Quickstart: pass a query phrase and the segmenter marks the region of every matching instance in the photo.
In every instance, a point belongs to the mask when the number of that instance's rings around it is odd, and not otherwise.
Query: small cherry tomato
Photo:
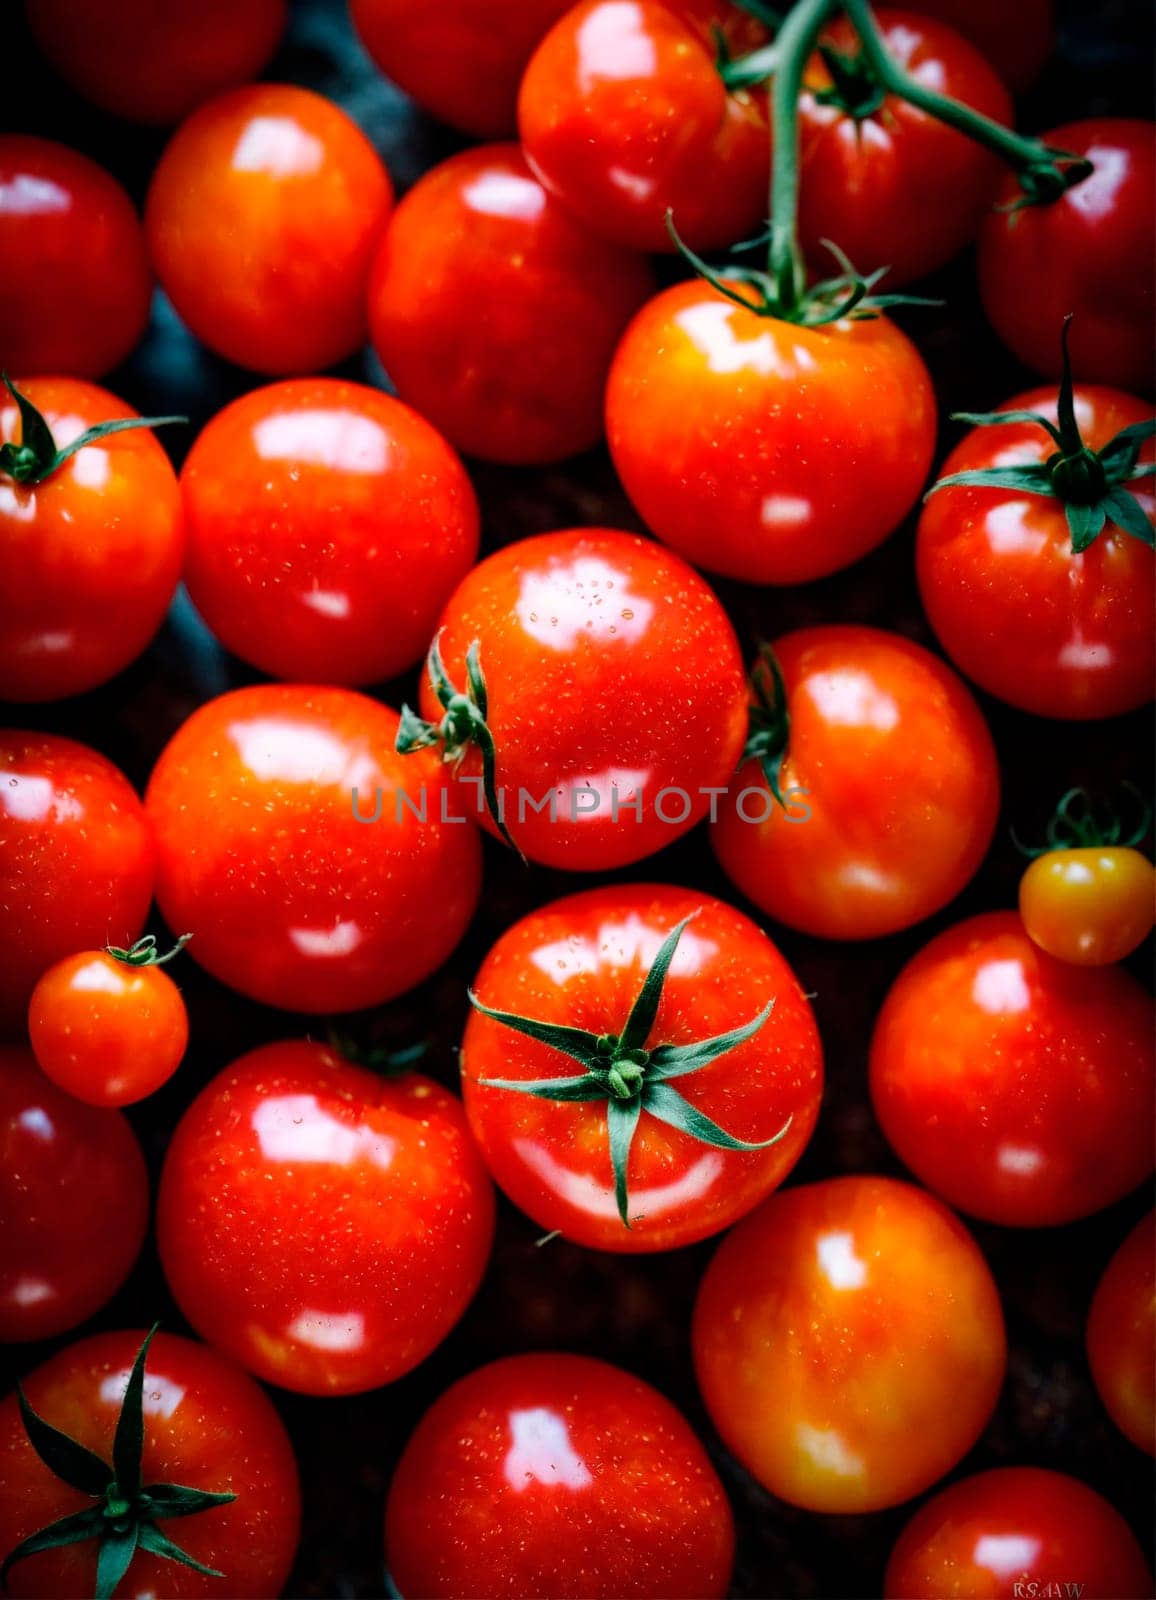
[[[153,175],[145,210],[146,231],[156,273],[184,323],[212,350],[244,367],[272,375],[316,371],[350,356],[366,338],[365,298],[371,261],[393,203],[389,176],[369,140],[343,111],[322,96],[294,85],[260,84],[225,93],[200,107],[176,130]]]
[[[870,1050],[870,1088],[876,1115],[895,1152],[920,1179],[966,1213],[994,1222],[1021,1227],[1052,1226],[1089,1215],[1121,1198],[1153,1172],[1153,1002],[1122,968],[1076,968],[1055,960],[1034,945],[1014,912],[994,912],[966,920],[934,938],[899,974],[879,1015]]]
[[[0,1235],[4,1242],[0,1270],[0,1342],[51,1338],[73,1328],[107,1304],[127,1276],[144,1241],[149,1211],[149,1186],[143,1157],[130,1125],[118,1111],[90,1108],[57,1088],[42,1074],[28,1050],[0,1046]]]
[[[898,1504],[932,1485],[972,1447],[994,1409],[1004,1377],[1006,1345],[998,1291],[983,1257],[966,1230],[947,1208],[916,1187],[881,1177],[849,1176],[789,1189],[773,1196],[725,1237],[704,1276],[695,1309],[692,1336],[696,1373],[708,1409],[727,1446],[770,1493],[808,1510],[856,1514]]]
[[[360,1393],[392,1381],[423,1361],[457,1321],[482,1280],[494,1227],[493,1191],[457,1099],[431,1080],[410,1072],[393,1082],[350,1064],[319,1043],[290,1041],[268,1045],[243,1056],[210,1082],[184,1114],[168,1146],[158,1199],[157,1234],[163,1269],[178,1305],[199,1333],[263,1379],[302,1393],[322,1395]]]
[[[1062,961],[1083,966],[1102,966],[1121,960],[1139,946],[1156,922],[1156,871],[1138,849],[1101,847],[1053,850],[1031,862],[1021,879],[1018,906],[1028,935],[1042,949]]]
[[[677,1409],[647,1383],[604,1362],[573,1354],[518,1355],[482,1367],[456,1382],[425,1414],[402,1456],[388,1494],[385,1531],[387,1567],[398,1592],[444,1600],[468,1594],[482,1600],[518,1600],[547,1594],[557,1600],[704,1600],[727,1593],[734,1557],[733,1517],[723,1489],[703,1447]]]
[[[1039,76],[1052,50],[1054,39],[1054,0],[1019,0],[1014,9],[1009,9],[1003,0],[904,0],[905,9],[946,23],[977,47],[999,72],[1010,88],[1019,93],[1030,87]]]
[[[529,464],[558,460],[591,447],[600,439],[606,371],[624,326],[655,287],[646,261],[587,232],[537,183],[516,146],[500,145],[462,152],[424,175],[398,206],[375,264],[369,291],[372,341],[401,397],[433,422],[457,448],[484,459]]]
[[[12,133],[0,137],[0,367],[12,374],[68,374],[97,378],[122,362],[139,340],[148,322],[152,280],[142,227],[129,197],[113,177],[86,157],[56,142]]]
[[[589,1247],[622,1251],[654,1251],[688,1244],[725,1228],[777,1187],[799,1158],[816,1123],[822,1089],[822,1054],[813,1014],[792,971],[761,929],[724,903],[693,891],[661,886],[590,889],[534,911],[499,938],[479,972],[460,1056],[466,1111],[485,1160],[504,1191],[541,1226]],[[590,1097],[574,1098],[576,1077],[590,1089]],[[660,979],[652,1004],[638,997]]]
[[[611,453],[628,494],[650,531],[698,566],[752,583],[796,584],[829,574],[852,563],[880,543],[911,509],[926,479],[934,448],[936,421],[931,379],[915,347],[887,317],[846,319],[824,326],[797,326],[736,305],[699,278],[667,287],[644,307],[626,330],[611,366],[606,393],[606,424]]]
[[[192,598],[208,625],[228,649],[274,676],[316,683],[366,684],[390,678],[415,662],[426,649],[442,605],[477,557],[478,513],[474,493],[460,461],[434,429],[402,403],[362,385],[321,378],[283,382],[245,394],[211,419],[187,457],[181,476],[188,548],[185,577]]]
[[[1086,1333],[1088,1359],[1099,1396],[1117,1427],[1139,1448],[1156,1454],[1156,1214],[1149,1212],[1125,1239],[1108,1264],[1092,1299]]]

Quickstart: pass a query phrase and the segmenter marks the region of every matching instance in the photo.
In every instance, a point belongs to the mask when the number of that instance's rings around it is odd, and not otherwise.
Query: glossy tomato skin
[[[126,947],[140,934],[152,897],[155,855],[151,830],[138,797],[124,776],[107,759],[88,747],[54,735],[0,730],[0,902],[6,910],[0,925],[0,1032],[24,1028],[30,991],[46,968],[70,953],[109,941]]]
[[[128,196],[112,176],[85,156],[61,144],[31,136],[8,134],[0,137],[0,364],[10,375],[62,373],[98,378],[122,361],[141,337],[148,320],[152,280],[142,227]]]
[[[448,1600],[467,1593],[483,1600],[614,1600],[626,1596],[658,1600],[698,1600],[726,1594],[733,1563],[734,1531],[730,1505],[704,1448],[674,1406],[648,1384],[608,1363],[573,1354],[516,1355],[484,1366],[456,1382],[424,1415],[398,1464],[386,1506],[386,1564],[399,1593]]]
[[[1153,1172],[1153,1040],[1151,999],[1133,977],[1116,967],[1082,969],[1054,960],[1032,942],[1015,912],[994,912],[967,919],[934,938],[901,972],[882,1007],[870,1049],[870,1088],[876,1116],[895,1151],[920,1179],[961,1210],[989,1221],[1024,1227],[1051,1226],[1084,1217],[1118,1200]]]
[[[237,1060],[206,1087],[181,1119],[168,1149],[158,1198],[157,1237],[166,1278],[182,1310],[200,1334],[265,1380],[308,1395],[352,1394],[375,1388],[414,1368],[446,1336],[476,1290],[488,1257],[494,1223],[493,1192],[457,1099],[431,1080],[410,1073],[394,1081],[348,1063],[324,1046],[303,1040],[264,1046]]]
[[[424,979],[449,955],[471,919],[480,889],[480,846],[476,831],[452,800],[443,768],[431,750],[402,758],[393,752],[399,718],[391,709],[352,691],[274,684],[236,690],[202,706],[180,727],[158,759],[145,796],[158,844],[157,901],[169,926],[194,936],[188,952],[214,976],[263,1003],[316,1014],[380,1005]]]
[[[144,1484],[163,1482],[236,1495],[234,1501],[192,1516],[158,1523],[188,1554],[225,1575],[216,1578],[138,1550],[116,1594],[118,1600],[151,1600],[155,1597],[273,1597],[280,1594],[292,1564],[299,1532],[300,1496],[296,1466],[285,1427],[259,1386],[216,1353],[190,1340],[159,1331],[148,1348],[143,1393],[144,1429],[142,1472]],[[101,1333],[66,1347],[22,1381],[27,1398],[37,1413],[110,1462],[116,1422],[129,1372],[145,1334],[140,1330]],[[0,1403],[0,1547],[7,1553],[22,1539],[57,1518],[92,1507],[93,1499],[66,1485],[39,1461],[26,1437],[14,1393]],[[89,1541],[29,1557],[11,1568],[8,1592],[19,1600],[63,1599],[91,1593],[96,1567],[96,1546]]]
[[[214,634],[234,653],[278,678],[357,685],[388,679],[417,661],[428,645],[441,606],[478,553],[478,509],[472,488],[458,457],[428,423],[394,398],[358,384],[319,377],[278,383],[243,395],[208,422],[180,474],[189,545],[185,576],[192,598]]]
[[[917,574],[925,611],[945,651],[965,675],[1002,700],[1035,714],[1068,719],[1099,719],[1143,706],[1151,697],[1156,655],[1150,603],[1156,567],[1151,549],[1110,522],[1085,552],[1075,553],[1061,501],[1000,488],[952,485],[931,495],[922,512],[917,533]],[[1011,423],[973,429],[947,457],[940,476],[1002,464],[1045,462],[1054,451],[1053,441],[1039,425]],[[1073,395],[1077,421],[1086,445],[1100,450],[1120,431],[1151,416],[1149,405],[1119,391],[1081,384]],[[1041,387],[1012,398],[999,410],[1028,410],[1056,419],[1056,390]],[[1156,514],[1156,496],[1148,479],[1127,486],[1151,518]],[[1141,460],[1152,463],[1156,453],[1151,439],[1141,447]]]
[[[1030,87],[1039,75],[1051,52],[1054,40],[1054,0],[1020,0],[1014,9],[1007,8],[1001,0],[907,0],[906,9],[945,23],[971,42],[997,70],[1008,86],[1018,93]]]
[[[1093,1297],[1086,1330],[1088,1359],[1099,1396],[1117,1427],[1139,1448],[1156,1455],[1156,1213],[1150,1212],[1133,1229],[1110,1260]]]
[[[440,621],[440,650],[451,681],[465,688],[467,651],[476,639],[488,693],[488,722],[496,747],[496,782],[505,795],[507,825],[517,846],[534,862],[579,871],[601,870],[638,861],[675,839],[709,811],[709,787],[724,787],[742,750],[746,730],[746,694],[739,645],[723,608],[706,583],[669,552],[640,537],[616,530],[588,528],[544,534],[504,547],[474,568],[449,601]],[[481,758],[472,745],[457,771],[461,807],[467,815],[478,816]],[[419,694],[422,717],[437,722],[441,708],[424,673]],[[554,818],[545,802],[555,794]],[[484,810],[479,819],[495,832]]]
[[[160,627],[180,577],[183,540],[179,486],[168,457],[151,430],[134,428],[106,437],[80,450],[41,482],[21,484],[0,473],[0,697],[21,702],[44,702],[83,692],[109,680],[140,655]],[[91,425],[139,414],[101,387],[73,378],[35,378],[18,382],[18,388],[43,415],[60,450]],[[0,440],[22,439],[17,404],[6,393],[0,403]]]
[[[811,329],[763,317],[733,304],[699,278],[663,290],[638,313],[618,347],[606,386],[606,427],[611,453],[628,495],[652,532],[698,566],[752,583],[795,584],[829,574],[857,560],[882,541],[910,510],[926,478],[935,443],[935,404],[929,374],[913,345],[885,316]]]
[[[995,749],[979,709],[955,674],[931,653],[899,636],[854,624],[800,629],[772,645],[785,682],[791,734],[779,778],[787,810],[774,803],[761,766],[753,759],[741,767],[710,831],[715,854],[730,878],[761,910],[787,925],[824,938],[863,939],[888,935],[928,917],[958,894],[977,871],[991,841],[999,810],[1000,779]]]
[[[650,1044],[686,1044],[721,1034],[753,1020],[773,997],[772,1015],[752,1039],[676,1084],[688,1100],[735,1136],[749,1142],[770,1139],[790,1120],[786,1136],[765,1150],[747,1153],[711,1148],[643,1113],[631,1150],[628,1172],[631,1226],[627,1231],[618,1214],[608,1150],[605,1101],[563,1104],[484,1086],[480,1080],[549,1078],[580,1070],[564,1057],[475,1012],[467,1023],[461,1054],[464,1098],[473,1133],[498,1184],[538,1224],[587,1247],[631,1252],[667,1249],[697,1241],[729,1225],[777,1187],[802,1154],[817,1119],[823,1082],[822,1051],[811,1009],[789,965],[757,926],[718,899],[662,884],[591,889],[544,906],[507,930],[490,952],[473,987],[480,1000],[496,1009],[603,1033],[620,1033],[659,946],[683,916],[695,916],[680,940],[664,989]]]
[[[902,1532],[889,1561],[884,1584],[884,1600],[939,1600],[946,1594],[962,1600],[1013,1600],[1013,1596],[1044,1593],[1062,1573],[1064,1592],[1068,1583],[1087,1600],[1118,1600],[1151,1595],[1151,1578],[1140,1546],[1120,1514],[1084,1483],[1063,1474],[1037,1468],[1014,1467],[983,1472],[950,1485],[921,1507]]]
[[[88,1107],[50,1083],[24,1048],[0,1046],[0,1230],[4,1243],[0,1277],[0,1343],[49,1338],[73,1328],[106,1304],[124,1281],[143,1243],[149,1213],[149,1185],[142,1153],[131,1128],[119,1112]]]
[[[622,329],[655,286],[645,260],[586,231],[535,180],[516,145],[495,145],[462,152],[426,173],[400,203],[374,265],[370,288],[370,324],[373,343],[400,395],[466,454],[503,462],[531,465],[558,460],[594,446],[602,433],[602,401],[607,370]]]
[[[1061,376],[1060,331],[1064,316],[1073,313],[1069,341],[1073,372],[1082,383],[1102,383],[1145,394],[1152,389],[1151,352],[1156,335],[1156,293],[1149,267],[1156,244],[1156,130],[1151,122],[1101,117],[1064,125],[1040,135],[1045,143],[1091,159],[1094,174],[1051,204],[1001,212],[998,206],[1015,200],[1022,192],[1012,176],[1006,177],[996,204],[980,229],[978,261],[980,292],[986,314],[997,334],[1019,359],[1047,377]]]
[[[696,1372],[705,1403],[727,1446],[771,1493],[807,1510],[858,1514],[900,1503],[935,1483],[971,1448],[994,1409],[1005,1372],[1006,1344],[998,1291],[979,1249],[953,1213],[919,1188],[878,1176],[848,1176],[785,1190],[773,1196],[725,1238],[704,1276],[695,1308],[692,1337]]]
[[[150,251],[159,278],[182,320],[210,349],[241,366],[274,376],[315,371],[351,356],[366,336],[365,296],[371,260],[393,204],[390,178],[369,140],[339,107],[310,90],[283,84],[258,84],[224,93],[199,108],[178,128],[155,170],[146,203],[145,221]]]
[[[1156,921],[1156,877],[1152,864],[1137,850],[1128,848],[1092,847],[1052,851],[1032,861],[1020,882],[1019,907],[1026,931],[1037,945],[1060,960],[1085,966],[1104,966],[1123,959],[1140,945]]]

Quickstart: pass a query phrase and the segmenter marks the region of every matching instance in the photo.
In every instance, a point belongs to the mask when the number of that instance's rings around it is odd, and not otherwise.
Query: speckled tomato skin
[[[1088,1359],[1099,1396],[1119,1430],[1139,1448],[1156,1455],[1156,1213],[1150,1212],[1133,1229],[1110,1260],[1097,1287],[1089,1313],[1086,1334]]]
[[[703,1239],[734,1222],[780,1183],[802,1154],[817,1119],[823,1082],[822,1051],[813,1016],[795,975],[764,933],[740,912],[700,892],[662,885],[632,885],[584,891],[536,910],[502,935],[483,963],[473,991],[492,1008],[603,1033],[619,1033],[662,941],[683,917],[693,914],[667,977],[650,1044],[686,1044],[721,1034],[752,1020],[774,998],[773,1014],[753,1038],[675,1085],[684,1097],[732,1134],[749,1142],[772,1138],[790,1119],[789,1132],[769,1149],[751,1153],[712,1149],[643,1113],[632,1147],[629,1168],[631,1229],[624,1228],[617,1211],[607,1142],[605,1102],[559,1103],[481,1085],[481,1079],[565,1076],[582,1070],[567,1058],[475,1012],[466,1024],[461,1057],[465,1106],[484,1158],[503,1190],[541,1226],[588,1247],[628,1252],[664,1250]]]
[[[581,1356],[555,1353],[509,1357],[481,1368],[455,1383],[424,1415],[396,1470],[386,1507],[386,1564],[400,1594],[447,1600],[467,1593],[481,1600],[598,1600],[704,1600],[726,1594],[735,1553],[733,1519],[725,1493],[704,1449],[680,1413],[651,1386],[609,1364]]]
[[[202,1336],[265,1380],[308,1395],[362,1393],[403,1375],[428,1355],[457,1321],[480,1282],[492,1239],[495,1206],[489,1178],[473,1145],[459,1100],[416,1073],[391,1080],[345,1062],[327,1047],[307,1041],[288,1041],[261,1047],[238,1059],[203,1090],[179,1122],[166,1156],[158,1199],[157,1238],[166,1278],[184,1314]]]

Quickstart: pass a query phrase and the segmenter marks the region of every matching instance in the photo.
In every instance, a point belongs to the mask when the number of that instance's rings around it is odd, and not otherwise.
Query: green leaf
[[[113,1447],[113,1464],[116,1486],[122,1498],[133,1502],[141,1490],[141,1462],[144,1437],[143,1392],[144,1373],[148,1350],[157,1328],[156,1323],[143,1340],[130,1372],[117,1423]]]
[[[775,1002],[773,998],[751,1022],[719,1035],[683,1046],[663,1045],[651,1052],[647,1077],[663,1081],[691,1073],[708,1064],[752,1037],[762,1028],[772,1013]]]
[[[135,1554],[142,1530],[141,1525],[134,1520],[122,1532],[110,1526],[104,1534],[98,1553],[94,1600],[112,1600],[115,1591],[127,1572]]]
[[[168,1483],[159,1483],[145,1488],[141,1493],[150,1501],[152,1515],[156,1518],[162,1520],[193,1515],[236,1500],[236,1494],[225,1492],[215,1492]]]
[[[139,1543],[141,1548],[151,1554],[181,1564],[207,1576],[218,1578],[225,1576],[220,1570],[209,1567],[196,1560],[169,1539],[161,1530],[151,1523],[142,1523],[139,1528]]]
[[[440,632],[431,644],[427,659],[427,671],[436,696],[444,709],[448,709],[450,702],[455,697],[456,691],[446,671],[440,650]]]
[[[31,1445],[43,1463],[61,1480],[83,1493],[100,1497],[113,1479],[113,1471],[106,1462],[68,1435],[57,1429],[38,1415],[27,1400],[22,1388],[18,1383],[17,1396],[22,1420]]]
[[[599,1037],[585,1030],[538,1020],[490,1008],[478,998],[474,991],[468,990],[468,998],[475,1009],[483,1015],[536,1041],[557,1050],[587,1066],[593,1065],[602,1059],[598,1048]]]
[[[56,445],[47,423],[37,408],[17,390],[6,371],[3,375],[3,383],[17,406],[21,420],[22,438],[21,446],[12,448],[31,453],[36,464],[31,475],[34,481],[51,470],[57,460]]]
[[[580,1076],[530,1080],[476,1079],[479,1085],[524,1093],[539,1098],[569,1102],[593,1101],[608,1098],[609,1091],[604,1080],[591,1074],[585,1074]]]
[[[1075,553],[1081,553],[1088,548],[1103,529],[1106,519],[1106,501],[1102,500],[1092,505],[1081,505],[1069,502],[1064,502],[1064,509],[1072,539],[1072,548]]]
[[[473,732],[473,739],[481,754],[483,769],[483,790],[488,811],[505,842],[525,863],[527,859],[513,838],[506,823],[496,784],[496,747],[491,733],[485,721],[479,718]]]
[[[617,1054],[644,1048],[656,1018],[664,984],[680,938],[693,917],[692,913],[681,920],[665,939],[652,963],[621,1033]]]
[[[766,1148],[780,1141],[792,1124],[789,1116],[778,1132],[769,1139],[753,1143],[740,1140],[729,1134],[711,1119],[691,1104],[676,1090],[663,1081],[647,1083],[641,1102],[650,1115],[705,1144],[720,1148],[739,1151],[753,1151]]]
[[[100,1509],[95,1506],[62,1518],[20,1542],[7,1556],[0,1567],[0,1588],[6,1588],[9,1569],[20,1560],[37,1553],[101,1537],[107,1525]]]
[[[629,1101],[609,1099],[607,1105],[609,1146],[617,1207],[622,1222],[629,1230],[628,1201],[628,1168],[630,1151],[641,1113],[641,1101],[636,1098]]]
[[[475,639],[469,647],[466,658],[467,676],[467,691],[477,708],[479,714],[483,720],[487,717],[488,699],[485,679],[480,662],[480,641]]]
[[[1118,433],[1098,452],[1101,463],[1109,477],[1117,480],[1129,476],[1136,463],[1141,446],[1156,434],[1156,417],[1129,426]]]
[[[1150,547],[1156,545],[1153,527],[1143,508],[1134,496],[1118,485],[1102,500],[1101,505],[1107,517],[1124,532]]]
[[[959,412],[951,414],[952,420],[962,422],[974,427],[1018,423],[1028,423],[1035,424],[1046,430],[1058,448],[1062,448],[1062,440],[1059,430],[1045,415],[1025,410],[1016,410],[988,413]]]
[[[1020,465],[975,469],[947,475],[936,481],[927,491],[925,499],[942,489],[951,486],[976,486],[988,488],[1006,488],[1028,493],[1055,497],[1049,468],[1044,463]]]
[[[162,417],[113,419],[94,424],[62,450],[57,453],[49,471],[54,472],[66,460],[81,450],[111,435],[130,430],[188,423],[189,419],[181,416],[166,416]]]
[[[438,743],[441,736],[440,731],[435,725],[424,720],[405,703],[401,707],[399,724],[395,742],[396,753],[407,754],[418,749],[425,748]]]

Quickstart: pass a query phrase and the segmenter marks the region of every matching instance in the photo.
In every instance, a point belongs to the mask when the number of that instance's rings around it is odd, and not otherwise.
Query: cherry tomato
[[[209,421],[186,461],[181,477],[189,547],[185,576],[191,596],[211,629],[232,652],[275,676],[312,682],[370,683],[394,676],[422,656],[447,596],[477,557],[478,513],[474,493],[459,460],[432,427],[399,401],[361,385],[321,378],[280,383],[245,394]]]
[[[109,941],[126,947],[136,939],[146,918],[153,890],[154,848],[149,826],[137,795],[120,772],[102,756],[84,745],[52,735],[5,730],[0,731],[0,950],[0,1029],[23,1028],[32,988],[46,969],[70,953]]]
[[[55,142],[23,135],[0,135],[0,365],[10,373],[68,373],[95,379],[119,364],[135,346],[148,322],[152,281],[143,231],[129,197],[113,177],[82,154]]]
[[[628,494],[651,531],[698,566],[752,583],[794,584],[822,576],[849,565],[880,543],[910,510],[925,482],[935,441],[935,404],[929,374],[910,340],[884,316],[809,328],[762,316],[731,302],[699,278],[663,290],[643,308],[624,334],[609,373],[605,418],[611,453]]]
[[[112,7],[103,0],[25,0],[28,20],[37,44],[52,66],[87,100],[114,115],[149,124],[174,124],[209,97],[257,77],[267,64],[283,32],[286,19],[286,0],[164,0],[118,0]]]
[[[352,691],[266,684],[233,691],[202,706],[180,727],[158,759],[145,796],[158,844],[157,901],[169,926],[194,935],[189,953],[214,976],[263,1003],[315,1014],[379,1005],[423,980],[448,956],[469,923],[480,892],[480,848],[476,831],[450,798],[448,781],[433,753],[403,759],[394,753],[398,714]]]
[[[149,1208],[148,1178],[139,1145],[126,1119],[115,1111],[89,1108],[56,1087],[42,1074],[28,1050],[0,1046],[0,1234],[4,1241],[0,1270],[0,1342],[51,1338],[82,1323],[111,1299],[132,1267],[145,1237]]]
[[[471,680],[467,658],[474,644],[488,707],[446,713],[427,672],[419,693],[426,741],[437,740],[454,765],[462,809],[495,831],[491,810],[482,804],[483,746],[492,743],[499,814],[516,847],[535,862],[581,871],[600,870],[640,860],[678,837],[708,812],[711,788],[721,793],[741,752],[746,726],[745,691],[738,643],[723,607],[706,584],[677,558],[643,538],[616,530],[589,528],[544,534],[504,547],[472,570],[452,596],[443,614],[437,644],[450,683],[465,693]]]
[[[727,875],[762,911],[792,927],[827,938],[860,939],[884,936],[921,921],[955,897],[975,874],[989,846],[998,816],[1000,779],[994,746],[979,709],[951,670],[920,646],[898,636],[861,626],[833,625],[799,630],[775,642],[772,650],[784,683],[778,696],[766,661],[757,664],[755,721],[765,714],[772,748],[782,758],[777,783],[785,805],[777,804],[758,759],[742,765],[711,829],[712,845]],[[774,708],[763,712],[761,695],[769,696]]]
[[[20,483],[0,466],[0,697],[23,702],[47,701],[86,691],[112,678],[140,655],[161,625],[180,576],[183,538],[179,487],[169,459],[151,431],[142,426],[97,439],[42,476]],[[91,427],[139,414],[104,389],[71,377],[21,380],[18,390],[43,416],[59,454]],[[16,404],[6,392],[0,402],[0,441],[29,443]]]
[[[1087,1327],[1087,1354],[1097,1390],[1115,1425],[1139,1448],[1156,1454],[1156,1214],[1149,1212],[1125,1239],[1108,1264],[1092,1300]]]
[[[374,267],[369,291],[372,341],[400,395],[434,423],[456,447],[469,454],[502,462],[537,463],[558,460],[593,446],[601,436],[604,381],[616,343],[631,316],[654,289],[647,262],[582,230],[532,176],[516,146],[500,145],[462,152],[424,175],[397,208]]]
[[[491,1171],[505,1192],[541,1226],[589,1247],[625,1251],[669,1249],[707,1237],[741,1217],[782,1181],[802,1153],[817,1119],[823,1079],[821,1045],[809,1006],[791,969],[760,928],[724,903],[693,891],[658,885],[596,888],[551,903],[518,922],[499,939],[482,966],[473,992],[487,1008],[619,1040],[618,1054],[628,1063],[649,1045],[650,1055],[636,1088],[642,1109],[622,1173],[629,1196],[629,1227],[621,1219],[606,1131],[614,1090],[597,1099],[568,1103],[486,1084],[570,1078],[583,1068],[550,1044],[519,1036],[478,1009],[468,1021],[461,1052],[464,1095],[469,1122]],[[685,916],[693,919],[678,939],[653,1025],[637,1044],[624,1033],[636,997],[668,937]],[[686,1062],[669,1083],[662,1074],[660,1046],[684,1048],[755,1024],[771,1002],[774,1008],[752,1035],[717,1057],[703,1051],[700,1069]],[[711,1129],[694,1128],[694,1110],[748,1147],[743,1151],[720,1145]]]
[[[1102,847],[1053,850],[1031,862],[1020,882],[1019,907],[1026,931],[1038,946],[1062,961],[1083,966],[1103,966],[1123,959],[1144,941],[1156,920],[1156,874],[1151,863],[1137,849]]]
[[[1151,998],[1122,968],[1076,968],[1053,959],[1032,942],[1015,912],[994,912],[966,920],[933,939],[900,973],[879,1016],[871,1046],[870,1085],[875,1112],[891,1145],[916,1175],[958,1208],[986,1220],[1016,1226],[1047,1227],[1089,1215],[1121,1198],[1153,1172],[1153,1043]]]
[[[1019,0],[1014,9],[1009,9],[1002,0],[905,0],[905,9],[946,23],[977,47],[999,72],[1008,86],[1018,93],[1030,87],[1038,77],[1052,50],[1054,35],[1054,0]]]
[[[350,1064],[319,1043],[288,1041],[265,1046],[238,1059],[205,1088],[180,1120],[166,1155],[158,1201],[157,1237],[165,1274],[182,1311],[200,1334],[266,1380],[306,1394],[347,1394],[373,1389],[406,1373],[427,1356],[456,1323],[482,1279],[494,1227],[493,1194],[458,1100],[438,1084],[412,1072],[392,1082]]]
[[[1063,317],[1072,312],[1071,358],[1080,379],[1148,393],[1152,387],[1151,352],[1156,335],[1156,296],[1150,266],[1156,246],[1156,131],[1150,122],[1116,118],[1100,118],[1063,125],[1039,136],[1048,144],[1093,161],[1094,174],[1049,204],[1000,210],[1022,196],[1017,180],[1009,174],[979,233],[979,289],[986,314],[999,337],[1022,362],[1051,378],[1060,376],[1061,358],[1058,336]]]
[[[842,1513],[871,1511],[899,1503],[937,1482],[972,1447],[995,1407],[1005,1371],[1006,1344],[998,1291],[980,1251],[958,1219],[923,1190],[882,1177],[849,1175],[776,1193],[723,1240],[702,1281],[693,1320],[693,1354],[704,1401],[727,1446],[772,1494],[809,1510]]]
[[[209,348],[244,367],[274,375],[318,370],[350,356],[366,337],[365,295],[371,261],[392,206],[391,180],[370,142],[344,112],[320,95],[294,85],[262,84],[227,92],[202,106],[175,132],[154,173],[146,204],[146,232],[158,277],[182,319]]]
[[[143,1539],[115,1592],[119,1600],[153,1600],[157,1597],[271,1597],[279,1595],[292,1565],[299,1529],[299,1491],[296,1467],[287,1434],[270,1401],[251,1379],[202,1345],[163,1332],[154,1335],[148,1349],[142,1390],[144,1433],[140,1469],[143,1485],[164,1488],[171,1484],[211,1494],[232,1494],[236,1498],[200,1511],[156,1520],[154,1529],[212,1572],[207,1574],[153,1553]],[[29,1405],[46,1421],[110,1465],[115,1431],[131,1369],[144,1337],[138,1331],[100,1333],[66,1347],[22,1381]],[[93,1508],[95,1498],[61,1480],[33,1451],[13,1393],[0,1403],[0,1550],[9,1553],[20,1541],[55,1520]],[[63,1599],[93,1593],[97,1561],[97,1543],[92,1538],[21,1559],[10,1568],[7,1591],[16,1598]]]
[[[724,1490],[701,1443],[673,1405],[647,1383],[604,1362],[572,1354],[519,1355],[484,1366],[456,1382],[426,1413],[406,1448],[392,1482],[386,1507],[386,1561],[399,1593],[451,1599],[466,1594],[487,1600],[548,1595],[558,1600],[616,1600],[624,1597],[699,1600],[726,1594],[734,1557],[734,1523]]]
[[[1042,1469],[1021,1467],[990,1470],[954,1483],[927,1502],[908,1523],[890,1556],[884,1586],[885,1600],[939,1600],[947,1594],[962,1600],[1011,1600],[1017,1596],[1079,1593],[1081,1600],[1120,1600],[1126,1596],[1144,1597],[1151,1593],[1151,1578],[1138,1542],[1119,1513],[1089,1487],[1070,1476]]]

